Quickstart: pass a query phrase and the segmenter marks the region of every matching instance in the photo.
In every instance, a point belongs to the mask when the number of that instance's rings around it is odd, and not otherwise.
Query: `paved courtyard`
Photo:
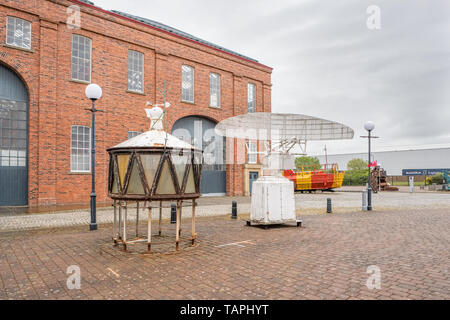
[[[25,230],[44,228],[56,228],[89,225],[90,219],[89,208],[83,208],[52,212],[23,212],[15,208],[0,208],[0,231]],[[364,187],[345,187],[339,192],[297,193],[295,197],[297,213],[302,215],[322,213],[326,211],[326,204],[327,198],[331,198],[334,212],[361,212],[362,198],[360,190]],[[442,208],[450,209],[450,192],[380,192],[373,195],[373,205],[376,210],[397,210]],[[196,215],[201,217],[231,215],[231,200],[237,200],[239,214],[248,214],[250,210],[250,197],[203,197],[198,200],[198,205]],[[97,223],[102,224],[113,223],[113,209],[109,206],[97,208]],[[170,208],[164,208],[163,213],[163,219],[170,219]],[[189,217],[191,213],[191,207],[184,207],[183,212],[183,217]],[[147,213],[140,210],[140,220],[146,219]],[[129,215],[129,219],[134,220],[136,216],[134,208]],[[153,219],[158,218],[158,210],[153,210]],[[36,208],[29,209],[36,210]]]
[[[275,227],[266,229],[245,226],[244,220],[232,220],[227,217],[203,217],[198,220],[197,227],[199,241],[197,247],[186,247],[177,253],[173,252],[174,246],[160,245],[167,252],[148,255],[137,253],[142,248],[134,247],[128,253],[112,246],[110,225],[101,225],[97,232],[86,231],[86,226],[60,229],[5,232],[0,233],[0,299],[450,299],[450,208],[424,208],[403,210],[382,210],[370,212],[346,212],[300,216],[303,220],[303,227]],[[81,274],[81,288],[69,290],[66,283],[68,277],[67,268],[72,265],[80,266]],[[370,275],[366,272],[369,266],[379,267],[381,277],[381,289],[367,289],[366,282]],[[173,235],[173,225],[166,225],[163,235]],[[183,230],[191,230],[187,219],[183,224]]]

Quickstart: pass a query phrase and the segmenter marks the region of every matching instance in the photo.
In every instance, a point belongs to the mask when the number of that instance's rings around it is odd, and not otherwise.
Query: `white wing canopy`
[[[215,129],[216,133],[222,136],[232,138],[253,139],[277,141],[286,139],[290,140],[294,139],[303,141],[326,140],[352,139],[354,135],[354,131],[349,127],[343,124],[323,119],[301,114],[292,114],[270,113],[257,112],[237,116],[225,119],[216,125]]]

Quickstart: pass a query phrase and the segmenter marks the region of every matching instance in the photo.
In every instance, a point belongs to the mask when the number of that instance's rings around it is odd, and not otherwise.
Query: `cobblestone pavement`
[[[90,221],[90,214],[89,209],[80,209],[73,211],[51,213],[0,215],[0,231],[21,230],[88,225]],[[434,193],[430,192],[424,193],[388,192],[373,194],[373,207],[380,210],[397,210],[425,208],[450,208],[450,193]],[[324,212],[326,208],[326,198],[332,198],[333,209],[337,212],[360,211],[362,202],[361,193],[355,192],[320,192],[316,193],[295,194],[297,214],[307,214]],[[203,197],[198,200],[197,216],[218,216],[231,214],[231,201],[235,199],[238,203],[238,213],[250,213],[250,197]],[[97,221],[100,224],[113,222],[113,212],[111,208],[97,208]],[[183,216],[188,218],[191,214],[191,208],[186,206],[183,210]],[[163,219],[170,219],[170,209],[163,209]],[[129,214],[130,220],[134,220],[136,216],[136,209],[130,209]],[[140,219],[146,219],[147,214],[141,210]],[[153,210],[153,219],[157,218],[158,210]]]
[[[199,243],[196,247],[186,247],[174,254],[174,243],[159,246],[170,253],[156,253],[149,255],[137,253],[142,247],[131,247],[132,252],[123,252],[120,248],[112,246],[110,225],[102,225],[97,232],[87,232],[85,227],[58,230],[20,231],[0,234],[0,299],[450,299],[450,209],[443,209],[379,211],[313,215],[302,216],[303,227],[274,227],[267,229],[245,226],[244,220],[233,220],[224,217],[200,218],[197,225]],[[66,269],[72,265],[80,266],[81,273],[81,289],[68,290]],[[367,289],[366,282],[369,276],[366,269],[372,265],[379,266],[381,273],[381,289]],[[173,225],[166,226],[163,235],[173,235]],[[190,224],[185,220],[183,230],[190,230]]]

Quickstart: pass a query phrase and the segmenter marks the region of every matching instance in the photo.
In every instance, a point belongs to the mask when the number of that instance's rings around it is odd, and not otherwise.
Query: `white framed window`
[[[256,85],[251,83],[248,83],[248,90],[247,94],[248,102],[248,113],[251,113],[256,112]]]
[[[90,127],[77,125],[71,126],[71,149],[70,153],[71,157],[71,172],[90,172]]]
[[[128,90],[136,92],[143,93],[144,91],[144,54],[133,50],[129,50],[128,53]]]
[[[213,107],[220,108],[221,90],[221,79],[219,74],[215,73],[210,73],[210,106]]]
[[[190,102],[194,103],[194,68],[190,66],[186,65],[182,65],[182,101]]]
[[[19,18],[8,16],[7,19],[7,24],[6,33],[7,31],[6,40],[6,44],[14,46],[31,50],[31,22]]]
[[[141,134],[142,134],[142,132],[136,131],[128,131],[128,139],[130,139]]]
[[[256,164],[257,162],[257,144],[258,143],[249,141],[248,144],[248,163],[251,164]]]
[[[0,166],[17,166],[22,167],[26,166],[26,151],[22,150],[16,150],[0,149]]]
[[[72,34],[72,79],[87,82],[91,82],[91,63],[92,43],[91,39],[77,34]]]

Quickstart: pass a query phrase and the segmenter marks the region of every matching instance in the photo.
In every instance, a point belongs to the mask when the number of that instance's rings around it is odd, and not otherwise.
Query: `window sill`
[[[257,162],[258,163],[245,163],[244,166],[245,169],[261,169],[262,165],[263,164],[261,164]]]
[[[68,80],[71,82],[82,84],[90,84],[91,82],[81,80],[73,79]]]
[[[14,49],[20,50],[26,52],[33,53],[35,52],[31,49],[29,49],[18,46],[7,44],[6,43],[2,45],[5,46],[3,47]]]
[[[145,93],[144,92],[129,90],[129,89],[125,91],[128,93],[129,93],[141,95],[145,96]]]
[[[196,105],[195,102],[188,101],[182,100],[179,102],[187,104]]]
[[[221,110],[221,107],[219,106],[211,106],[210,104],[209,108]]]
[[[69,171],[68,174],[71,175],[91,175],[91,174],[90,170],[89,172],[77,172]]]

